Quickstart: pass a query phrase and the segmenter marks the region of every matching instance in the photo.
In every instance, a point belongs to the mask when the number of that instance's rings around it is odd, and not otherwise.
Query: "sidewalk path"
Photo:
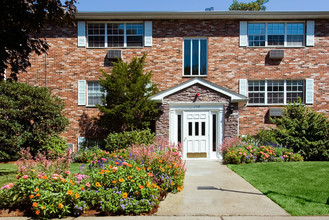
[[[155,215],[160,216],[219,216],[290,216],[288,213],[239,176],[217,160],[187,160],[187,171],[185,179],[185,187],[183,191],[177,194],[169,194],[167,198],[161,202],[158,211]]]

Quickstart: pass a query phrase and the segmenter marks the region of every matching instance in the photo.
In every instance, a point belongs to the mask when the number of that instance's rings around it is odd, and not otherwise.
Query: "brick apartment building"
[[[152,70],[154,83],[158,84],[160,92],[151,98],[158,102],[162,113],[156,124],[156,132],[158,136],[163,136],[173,142],[183,142],[183,154],[185,158],[197,153],[201,157],[216,158],[216,148],[225,138],[239,135],[254,134],[261,128],[270,126],[268,118],[272,116],[279,116],[284,105],[301,98],[305,104],[319,112],[329,114],[329,12],[213,12],[107,12],[103,13],[83,12],[77,14],[77,27],[49,28],[44,32],[51,47],[47,55],[35,56],[31,58],[32,67],[24,74],[20,75],[20,81],[28,84],[48,87],[65,102],[65,113],[71,123],[63,137],[77,149],[79,141],[91,136],[87,131],[91,125],[90,118],[99,114],[95,104],[100,103],[101,91],[98,80],[101,75],[100,69],[111,72],[110,61],[117,56],[128,62],[134,57],[147,53],[146,70]]]

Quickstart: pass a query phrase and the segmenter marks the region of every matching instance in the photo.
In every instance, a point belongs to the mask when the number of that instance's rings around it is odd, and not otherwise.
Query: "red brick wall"
[[[265,58],[270,48],[249,48],[239,47],[239,21],[227,20],[165,20],[161,21],[155,20],[153,24],[153,47],[122,49],[123,60],[130,61],[132,57],[147,53],[147,61],[146,70],[153,70],[153,82],[158,83],[160,90],[168,89],[189,79],[182,76],[183,55],[183,37],[208,37],[208,75],[205,79],[234,91],[238,93],[238,82],[239,78],[252,79],[300,79],[313,78],[315,85],[314,103],[311,107],[320,112],[329,113],[329,72],[328,68],[329,62],[329,20],[315,20],[315,47],[284,48],[285,56],[279,65],[269,65]],[[99,70],[103,69],[109,73],[110,67],[104,67],[104,58],[108,49],[77,48],[77,28],[73,28],[49,29],[46,32],[50,48],[49,53],[46,60],[45,55],[33,56],[31,60],[32,66],[27,73],[22,73],[19,80],[33,85],[46,86],[45,78],[47,74],[47,85],[53,92],[64,100],[66,106],[65,113],[70,120],[70,127],[64,135],[70,143],[76,144],[77,138],[82,131],[79,124],[83,114],[97,116],[97,109],[77,105],[78,95],[78,80],[97,80],[101,74]],[[265,115],[269,107],[245,107],[240,110],[239,130],[240,134],[255,134],[259,128],[264,127]]]

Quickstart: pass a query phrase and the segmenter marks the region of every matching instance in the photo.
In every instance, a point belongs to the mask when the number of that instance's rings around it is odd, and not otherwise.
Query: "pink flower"
[[[70,171],[65,171],[66,174],[70,175]]]
[[[89,187],[91,186],[89,182],[85,184],[88,188]]]
[[[246,153],[243,153],[243,156],[246,156]]]
[[[240,155],[243,153],[239,152],[239,156]]]
[[[102,161],[106,161],[106,159],[105,158],[101,158]]]
[[[16,175],[16,179],[19,179],[19,175]]]
[[[27,175],[23,175],[22,178],[24,179],[28,179],[30,177]]]
[[[44,176],[40,174],[36,177],[41,178]]]
[[[121,163],[124,165],[128,165],[128,163],[126,162]]]
[[[116,167],[111,168],[114,170],[118,170],[118,168]]]

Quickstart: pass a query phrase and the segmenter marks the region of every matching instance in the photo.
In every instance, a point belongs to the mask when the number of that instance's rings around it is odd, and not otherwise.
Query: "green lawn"
[[[15,182],[17,173],[16,174],[17,169],[15,164],[11,164],[4,163],[0,164],[0,188],[5,184],[7,184],[11,182]],[[70,166],[70,170],[72,173],[76,173],[80,172],[80,166],[83,164],[79,163],[72,163]]]
[[[329,215],[329,207],[326,203],[329,196],[329,162],[291,162],[289,163],[260,163],[236,165],[228,165],[228,167],[237,173],[275,202],[292,215],[300,216],[301,215]]]

